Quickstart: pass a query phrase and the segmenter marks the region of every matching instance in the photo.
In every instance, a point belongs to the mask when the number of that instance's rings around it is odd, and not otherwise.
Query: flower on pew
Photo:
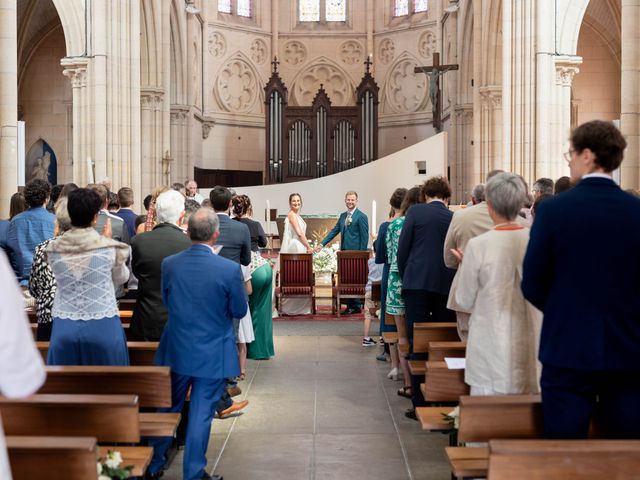
[[[111,480],[116,479],[120,480],[129,478],[134,467],[131,465],[121,468],[122,458],[120,452],[109,450],[105,458],[99,458],[97,464],[98,480]]]
[[[443,418],[449,425],[451,430],[458,430],[459,428],[459,406],[456,406],[452,411],[447,414],[442,414]]]
[[[319,251],[313,254],[313,268],[314,272],[319,273],[333,272],[337,271],[337,244],[331,247],[324,247]],[[316,246],[312,243],[312,248]]]

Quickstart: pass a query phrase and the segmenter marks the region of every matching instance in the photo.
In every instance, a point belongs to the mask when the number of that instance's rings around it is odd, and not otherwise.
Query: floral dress
[[[385,239],[390,267],[388,281],[386,301],[386,313],[392,315],[405,315],[405,310],[404,301],[401,294],[402,288],[402,280],[398,271],[397,258],[397,253],[400,235],[405,221],[405,216],[396,219],[389,225]]]

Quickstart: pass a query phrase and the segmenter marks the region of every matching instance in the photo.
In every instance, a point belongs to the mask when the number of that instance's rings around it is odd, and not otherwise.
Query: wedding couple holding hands
[[[302,207],[302,199],[299,193],[292,193],[289,197],[290,210],[285,220],[283,236],[281,244],[280,253],[311,253],[318,252],[340,233],[340,250],[368,250],[369,228],[367,216],[357,208],[358,196],[355,191],[348,191],[345,196],[346,211],[342,212],[334,227],[316,247],[312,248],[306,236],[306,223],[299,213]],[[284,299],[281,313],[292,314],[303,314],[311,312],[311,301],[306,299]],[[347,307],[342,314],[360,313],[361,307],[359,300],[346,300]]]

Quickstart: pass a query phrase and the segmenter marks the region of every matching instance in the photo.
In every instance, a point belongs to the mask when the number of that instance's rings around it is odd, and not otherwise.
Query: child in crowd
[[[380,306],[379,300],[374,302],[372,299],[372,283],[375,282],[380,283],[382,278],[382,273],[384,264],[375,264],[375,243],[373,248],[370,252],[370,257],[368,261],[368,282],[365,288],[365,300],[364,323],[364,334],[362,344],[365,347],[377,345],[377,342],[370,337],[369,333],[372,317],[372,309],[374,313]]]

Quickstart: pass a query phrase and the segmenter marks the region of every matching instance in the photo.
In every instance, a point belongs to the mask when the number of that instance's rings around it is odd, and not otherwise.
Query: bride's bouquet
[[[319,251],[313,254],[313,268],[315,273],[328,273],[337,271],[337,256],[338,244],[336,243],[330,247],[324,247]],[[316,246],[313,244],[312,248]]]

